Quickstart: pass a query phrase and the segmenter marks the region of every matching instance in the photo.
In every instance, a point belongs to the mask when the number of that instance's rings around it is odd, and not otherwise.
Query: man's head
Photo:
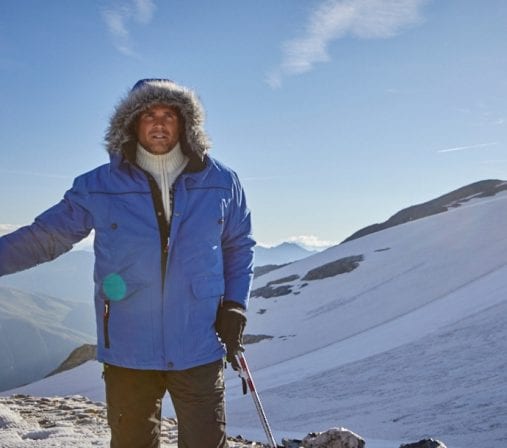
[[[151,106],[139,114],[136,124],[136,132],[139,143],[148,151],[154,154],[165,154],[172,150],[178,142],[180,137],[182,125],[179,112],[175,107],[162,104],[156,104]]]
[[[183,152],[188,156],[196,156],[201,160],[210,148],[210,143],[204,128],[204,113],[201,103],[194,92],[172,81],[163,79],[146,79],[138,82],[118,104],[112,117],[106,135],[106,143],[107,149],[110,154],[122,153],[128,155],[133,144],[137,141],[150,152],[157,153],[169,152],[179,140]],[[177,126],[174,125],[173,112],[177,114]]]

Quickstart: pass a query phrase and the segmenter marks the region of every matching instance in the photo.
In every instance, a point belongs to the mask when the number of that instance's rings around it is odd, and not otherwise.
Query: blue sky
[[[361,227],[384,220],[403,207],[422,202],[469,183],[488,178],[507,179],[507,3],[503,0],[257,0],[253,1],[221,0],[210,2],[190,0],[61,1],[3,0],[0,5],[0,118],[2,125],[2,148],[0,152],[0,229],[28,223],[39,213],[59,200],[75,176],[109,160],[103,146],[104,132],[113,107],[136,80],[146,77],[168,77],[197,91],[207,111],[206,128],[213,142],[212,154],[235,169],[243,181],[254,219],[255,235],[259,242],[271,244],[290,239],[328,243],[339,241]]]

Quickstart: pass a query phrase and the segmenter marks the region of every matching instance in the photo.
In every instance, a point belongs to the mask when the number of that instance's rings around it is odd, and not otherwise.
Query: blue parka
[[[246,309],[253,272],[253,245],[250,215],[240,183],[234,172],[205,153],[191,150],[197,139],[189,138],[187,129],[185,146],[190,161],[173,186],[172,223],[166,223],[160,194],[154,178],[137,166],[132,150],[131,134],[125,134],[120,151],[111,151],[111,162],[78,177],[62,201],[36,218],[33,224],[0,238],[0,275],[15,272],[55,258],[66,251],[94,230],[95,267],[94,272],[98,360],[119,366],[138,369],[181,370],[212,362],[224,356],[224,349],[217,336],[214,325],[218,308],[223,300],[235,301]],[[137,112],[161,99],[155,98],[136,106]],[[183,113],[186,126],[194,116]],[[128,133],[127,127],[134,117],[128,116],[124,130]],[[169,104],[181,106],[178,102],[165,101]],[[118,110],[112,121],[118,118]]]

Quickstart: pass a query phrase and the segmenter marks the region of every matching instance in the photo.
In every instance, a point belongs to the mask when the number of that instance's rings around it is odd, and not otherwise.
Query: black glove
[[[223,343],[225,344],[227,353],[227,362],[229,362],[234,370],[240,370],[240,367],[235,356],[238,351],[243,351],[242,341],[243,333],[247,320],[244,308],[238,303],[231,301],[224,301],[218,310],[215,326],[218,335]]]

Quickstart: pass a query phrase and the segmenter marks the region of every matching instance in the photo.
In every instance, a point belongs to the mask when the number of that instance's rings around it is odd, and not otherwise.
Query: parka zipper
[[[109,328],[110,306],[110,300],[105,300],[104,305],[103,321],[104,331],[104,345],[106,349],[110,348]]]
[[[166,222],[161,192],[153,176],[146,172],[149,183],[159,229],[161,248],[161,270],[162,290],[164,289],[165,279],[165,273],[169,249],[169,239],[170,227],[172,220],[172,213],[170,223]],[[103,323],[104,331],[104,345],[106,349],[110,348],[109,324],[110,312],[110,300],[106,299],[104,301]],[[170,194],[170,204],[172,209],[174,194],[174,189],[171,187]]]

